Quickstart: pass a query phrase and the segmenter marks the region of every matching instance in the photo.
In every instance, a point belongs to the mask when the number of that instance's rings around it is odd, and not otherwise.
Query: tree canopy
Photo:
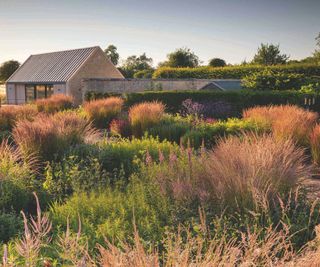
[[[279,45],[267,44],[261,44],[256,53],[252,62],[252,63],[256,64],[265,65],[270,65],[285,64],[289,58],[289,56],[285,54],[281,54],[280,50]]]
[[[153,71],[153,69],[152,65],[153,61],[152,58],[148,58],[144,52],[142,55],[138,56],[134,55],[130,56],[125,60],[120,68],[119,68],[126,78],[130,78],[134,77],[134,74],[141,71]]]
[[[19,68],[20,64],[18,61],[14,60],[10,60],[5,62],[0,66],[0,81],[4,82],[5,81]]]
[[[214,58],[209,61],[209,66],[216,67],[222,67],[226,66],[226,64],[225,60],[224,60],[220,58]]]
[[[189,48],[181,48],[177,49],[173,52],[168,54],[167,56],[167,60],[164,62],[159,64],[159,66],[178,67],[195,67],[199,66],[199,60],[198,56],[193,53]]]
[[[117,51],[117,47],[111,44],[111,45],[108,46],[104,51],[104,52],[114,65],[117,65],[119,61],[119,53]]]

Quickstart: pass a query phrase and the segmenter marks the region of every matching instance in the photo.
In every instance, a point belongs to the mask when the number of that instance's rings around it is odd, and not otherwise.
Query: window
[[[25,90],[26,94],[25,92],[26,96],[26,102],[28,103],[35,100],[36,98],[35,86],[33,85],[26,85]]]
[[[47,98],[53,95],[53,85],[26,85],[25,88],[26,103],[31,102],[37,99],[40,99]]]

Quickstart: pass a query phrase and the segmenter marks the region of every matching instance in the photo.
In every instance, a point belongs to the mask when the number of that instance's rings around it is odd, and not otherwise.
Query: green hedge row
[[[263,66],[249,66],[227,67],[208,67],[186,68],[175,68],[165,67],[157,69],[153,74],[153,78],[185,78],[208,79],[240,79],[255,72],[264,70],[265,69],[270,69],[278,72],[303,74],[307,76],[320,76],[320,65],[293,64],[295,65],[281,65],[265,67]]]
[[[232,115],[236,117],[241,115],[243,109],[259,105],[269,105],[292,104],[311,109],[320,112],[320,96],[311,93],[307,94],[296,91],[250,91],[244,90],[242,91],[223,92],[215,91],[170,91],[150,92],[132,93],[125,95],[126,99],[126,106],[129,107],[137,103],[147,101],[160,101],[166,105],[167,112],[176,113],[180,111],[182,102],[187,99],[191,99],[197,102],[205,102],[209,101],[216,102],[221,101],[231,105],[232,109]]]
[[[232,109],[232,115],[235,117],[239,117],[244,109],[258,105],[269,105],[292,104],[320,112],[320,96],[314,93],[304,93],[297,91],[255,91],[244,90],[240,91],[230,91],[226,92],[218,91],[153,91],[124,94],[126,108],[138,103],[148,101],[160,101],[166,105],[166,111],[170,113],[176,113],[181,111],[181,105],[184,100],[191,99],[196,102],[224,102],[231,105]],[[99,93],[91,92],[86,95],[86,100],[91,100],[103,97],[109,97],[109,94],[104,95]]]

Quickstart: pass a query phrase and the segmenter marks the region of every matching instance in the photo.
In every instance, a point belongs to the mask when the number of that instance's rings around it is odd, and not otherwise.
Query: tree
[[[10,60],[3,63],[0,67],[0,81],[5,81],[19,68],[20,64],[19,62],[14,60]]]
[[[209,61],[209,66],[216,67],[222,67],[226,66],[226,64],[225,60],[224,60],[220,58],[214,58]]]
[[[148,58],[144,52],[143,54],[139,56],[133,55],[128,57],[124,62],[120,69],[120,70],[124,75],[127,78],[131,78],[135,75],[134,74],[140,71],[149,70],[153,70],[152,63],[153,62],[152,58]]]
[[[159,64],[160,67],[164,66],[173,67],[195,67],[199,66],[199,58],[188,48],[180,48],[178,49],[177,49],[173,52],[168,54],[167,57],[167,61],[164,62]]]
[[[320,32],[316,38],[315,38],[317,42],[317,47],[313,55],[313,57],[314,57],[316,61],[320,61]]]
[[[253,63],[263,65],[268,65],[285,64],[289,58],[289,56],[285,54],[281,54],[279,47],[279,45],[267,44],[261,44],[261,45],[258,49],[256,55],[254,56]]]
[[[119,60],[119,53],[117,51],[117,47],[113,45],[109,45],[104,51],[104,52],[114,65],[117,65]]]

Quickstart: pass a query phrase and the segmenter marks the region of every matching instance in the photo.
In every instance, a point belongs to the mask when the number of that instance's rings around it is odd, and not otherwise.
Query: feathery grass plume
[[[284,139],[289,138],[293,138],[297,142],[302,145],[308,145],[309,141],[309,136],[311,132],[317,121],[318,117],[317,113],[308,111],[296,106],[290,105],[282,105],[278,106],[267,106],[255,107],[248,109],[243,112],[243,117],[264,125],[271,128],[273,133],[276,138],[280,138]]]
[[[152,266],[158,267],[163,266],[248,266],[283,266],[293,258],[292,248],[286,227],[280,231],[275,231],[270,227],[263,231],[255,230],[242,233],[242,237],[240,242],[233,238],[219,237],[216,236],[207,238],[202,235],[193,236],[188,229],[179,229],[177,234],[169,234],[162,243],[165,248],[165,252],[161,255],[155,250],[147,251],[142,244],[138,233],[135,230],[134,237],[134,245],[124,243],[121,247],[117,247],[106,240],[107,247],[98,246],[100,254],[100,264],[104,267],[118,266],[129,267]]]
[[[99,128],[108,128],[110,122],[114,119],[121,113],[124,101],[122,98],[118,97],[111,97],[103,99],[102,99],[90,101],[91,102],[86,102],[83,107],[86,114],[91,121],[93,121],[94,125]]]
[[[145,102],[137,104],[133,106],[129,109],[129,119],[132,127],[132,131],[135,136],[140,137],[143,135],[144,131],[158,123],[159,123],[163,116],[164,115],[165,107],[162,103],[154,101],[155,102]]]
[[[52,113],[65,110],[70,109],[74,107],[74,102],[73,97],[62,94],[55,94],[57,95],[53,95],[49,98],[43,99],[39,99],[35,101],[35,105],[36,105],[38,111],[41,112]]]
[[[66,230],[64,234],[58,236],[57,244],[59,248],[58,253],[60,258],[64,264],[71,264],[74,266],[84,266],[88,267],[91,266],[95,266],[88,252],[87,242],[81,238],[81,221],[79,215],[78,224],[78,231],[76,235],[70,232],[69,218],[67,218],[67,225]]]
[[[37,110],[35,106],[29,105],[22,105],[20,106],[4,106],[0,108],[0,130],[3,131],[11,131],[12,129],[15,125],[18,120],[26,120],[30,121],[34,119],[34,118],[37,114]]]
[[[31,122],[24,120],[19,121],[13,131],[14,140],[25,157],[32,155],[37,155],[42,160],[52,160],[56,154],[59,155],[63,154],[66,149],[71,146],[77,144],[91,141],[97,138],[99,134],[86,119],[73,112],[66,112],[62,113],[57,113],[53,115],[39,115],[35,121]]]
[[[36,218],[31,217],[29,222],[24,212],[22,210],[21,212],[24,222],[24,235],[21,240],[16,241],[16,249],[18,253],[23,259],[26,266],[36,266],[40,259],[41,259],[40,255],[41,249],[48,245],[51,241],[51,236],[49,236],[52,226],[52,224],[49,219],[47,215],[42,215],[41,209],[38,197],[34,192],[34,196],[36,200],[37,214]]]
[[[251,208],[254,204],[258,205],[257,201],[261,201],[265,198],[270,199],[276,197],[278,193],[283,193],[287,192],[305,178],[310,177],[311,173],[311,167],[305,164],[306,157],[302,148],[297,148],[292,140],[275,139],[273,136],[267,135],[259,136],[252,134],[246,134],[242,138],[232,137],[226,139],[222,139],[215,148],[215,149],[206,153],[202,153],[201,157],[191,155],[190,151],[186,151],[183,157],[177,161],[164,165],[151,168],[151,175],[155,177],[159,183],[162,190],[181,202],[188,201],[193,203],[206,204],[210,203],[214,205],[219,202],[221,206],[238,206],[242,208]]]
[[[0,144],[0,181],[4,179],[9,179],[13,177],[18,177],[27,179],[33,173],[37,172],[38,167],[38,163],[35,157],[31,154],[24,160],[22,159],[22,155],[20,150],[12,145],[6,138]]]
[[[313,129],[310,135],[310,140],[311,152],[314,163],[320,166],[320,126],[318,123]]]

